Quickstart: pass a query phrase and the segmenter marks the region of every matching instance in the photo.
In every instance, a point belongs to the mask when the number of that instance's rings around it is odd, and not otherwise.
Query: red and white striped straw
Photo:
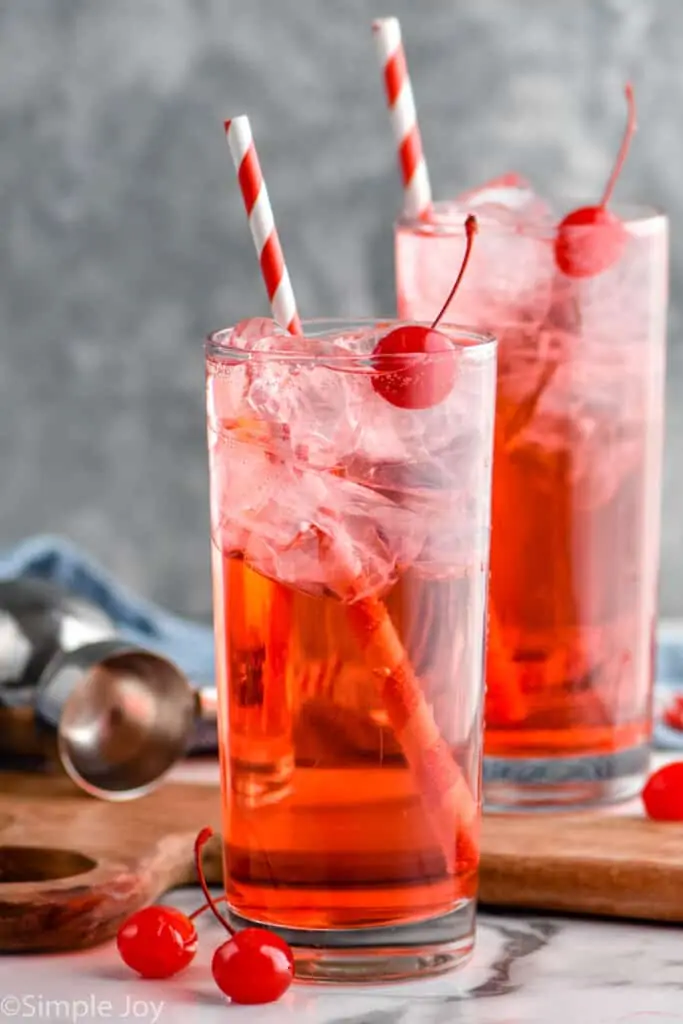
[[[419,130],[413,92],[408,72],[400,25],[396,17],[375,20],[372,25],[377,51],[383,75],[387,101],[390,113],[404,189],[404,211],[408,216],[421,217],[430,211],[432,203],[431,188]]]
[[[284,328],[293,334],[303,334],[293,290],[275,225],[271,206],[252,135],[249,118],[244,115],[225,121],[225,132],[237,173],[238,182],[246,209],[249,224],[274,318]]]

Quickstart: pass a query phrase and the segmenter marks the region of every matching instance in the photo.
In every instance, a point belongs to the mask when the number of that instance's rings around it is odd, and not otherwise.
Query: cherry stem
[[[198,908],[189,915],[188,914],[189,920],[194,920],[207,910],[211,908],[209,903],[205,903]],[[213,901],[216,903],[219,903],[225,901],[227,897],[223,896]]]
[[[195,864],[198,880],[209,908],[216,918],[232,937],[236,933],[220,913],[212,896],[208,888],[202,865],[202,852],[203,848],[210,838],[214,835],[213,831],[209,826],[200,831],[195,841],[194,851],[195,857]]]
[[[469,215],[465,221],[466,243],[466,249],[458,276],[444,305],[431,325],[431,330],[435,330],[453,299],[459,287],[467,267],[470,257],[473,245],[474,236],[478,230],[477,218],[473,215]]]
[[[607,183],[603,196],[599,205],[601,209],[606,207],[610,200],[627,155],[631,141],[637,127],[635,99],[632,83],[626,83],[625,92],[628,108],[627,123],[613,169]]]

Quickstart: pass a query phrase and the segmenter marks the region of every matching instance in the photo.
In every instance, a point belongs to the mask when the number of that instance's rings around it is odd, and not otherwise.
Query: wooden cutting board
[[[175,886],[194,883],[193,842],[197,831],[205,825],[220,829],[219,795],[216,786],[170,783],[145,798],[121,804],[104,803],[82,795],[64,778],[0,774],[0,951],[48,951],[86,948],[111,938],[127,915]],[[481,904],[504,908],[524,908],[683,923],[683,825],[657,824],[640,818],[584,814],[485,816],[482,838]],[[207,849],[206,866],[209,882],[219,883],[222,875],[218,843]]]

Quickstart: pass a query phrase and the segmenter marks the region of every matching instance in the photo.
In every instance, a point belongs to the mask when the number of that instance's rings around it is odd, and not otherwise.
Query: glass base
[[[294,951],[296,977],[300,980],[327,984],[360,983],[370,984],[420,978],[441,974],[467,963],[473,951],[475,934],[475,902],[471,899],[447,915],[425,921],[390,927],[314,931],[268,926],[288,942]],[[236,928],[262,925],[259,921],[247,918],[229,911],[228,918]]]
[[[484,810],[488,812],[507,812],[513,810],[549,810],[573,808],[580,809],[622,802],[637,796],[641,791],[649,770],[650,749],[646,744],[628,750],[601,756],[554,758],[512,758],[484,757],[483,788]]]

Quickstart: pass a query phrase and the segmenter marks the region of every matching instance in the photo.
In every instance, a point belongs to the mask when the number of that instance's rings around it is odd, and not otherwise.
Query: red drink
[[[477,875],[482,676],[496,345],[491,340],[446,330],[456,347],[433,358],[456,360],[452,393],[431,410],[398,410],[373,390],[370,353],[392,325],[314,325],[306,338],[285,336],[269,321],[255,321],[209,339],[207,365],[213,568],[227,898],[236,920],[269,923],[298,948],[298,973],[327,979],[395,977],[447,969],[471,950]]]
[[[569,276],[557,266],[554,253],[557,224],[537,199],[514,186],[490,195],[479,217],[480,233],[469,271],[457,298],[457,318],[495,333],[499,345],[493,503],[484,777],[486,805],[553,804],[616,799],[638,791],[648,764],[651,715],[653,633],[656,615],[667,283],[667,225],[664,217],[649,211],[625,211],[625,244],[612,265],[591,276]],[[400,316],[426,319],[440,307],[452,269],[463,252],[462,206],[437,204],[430,222],[401,222],[395,235]]]

